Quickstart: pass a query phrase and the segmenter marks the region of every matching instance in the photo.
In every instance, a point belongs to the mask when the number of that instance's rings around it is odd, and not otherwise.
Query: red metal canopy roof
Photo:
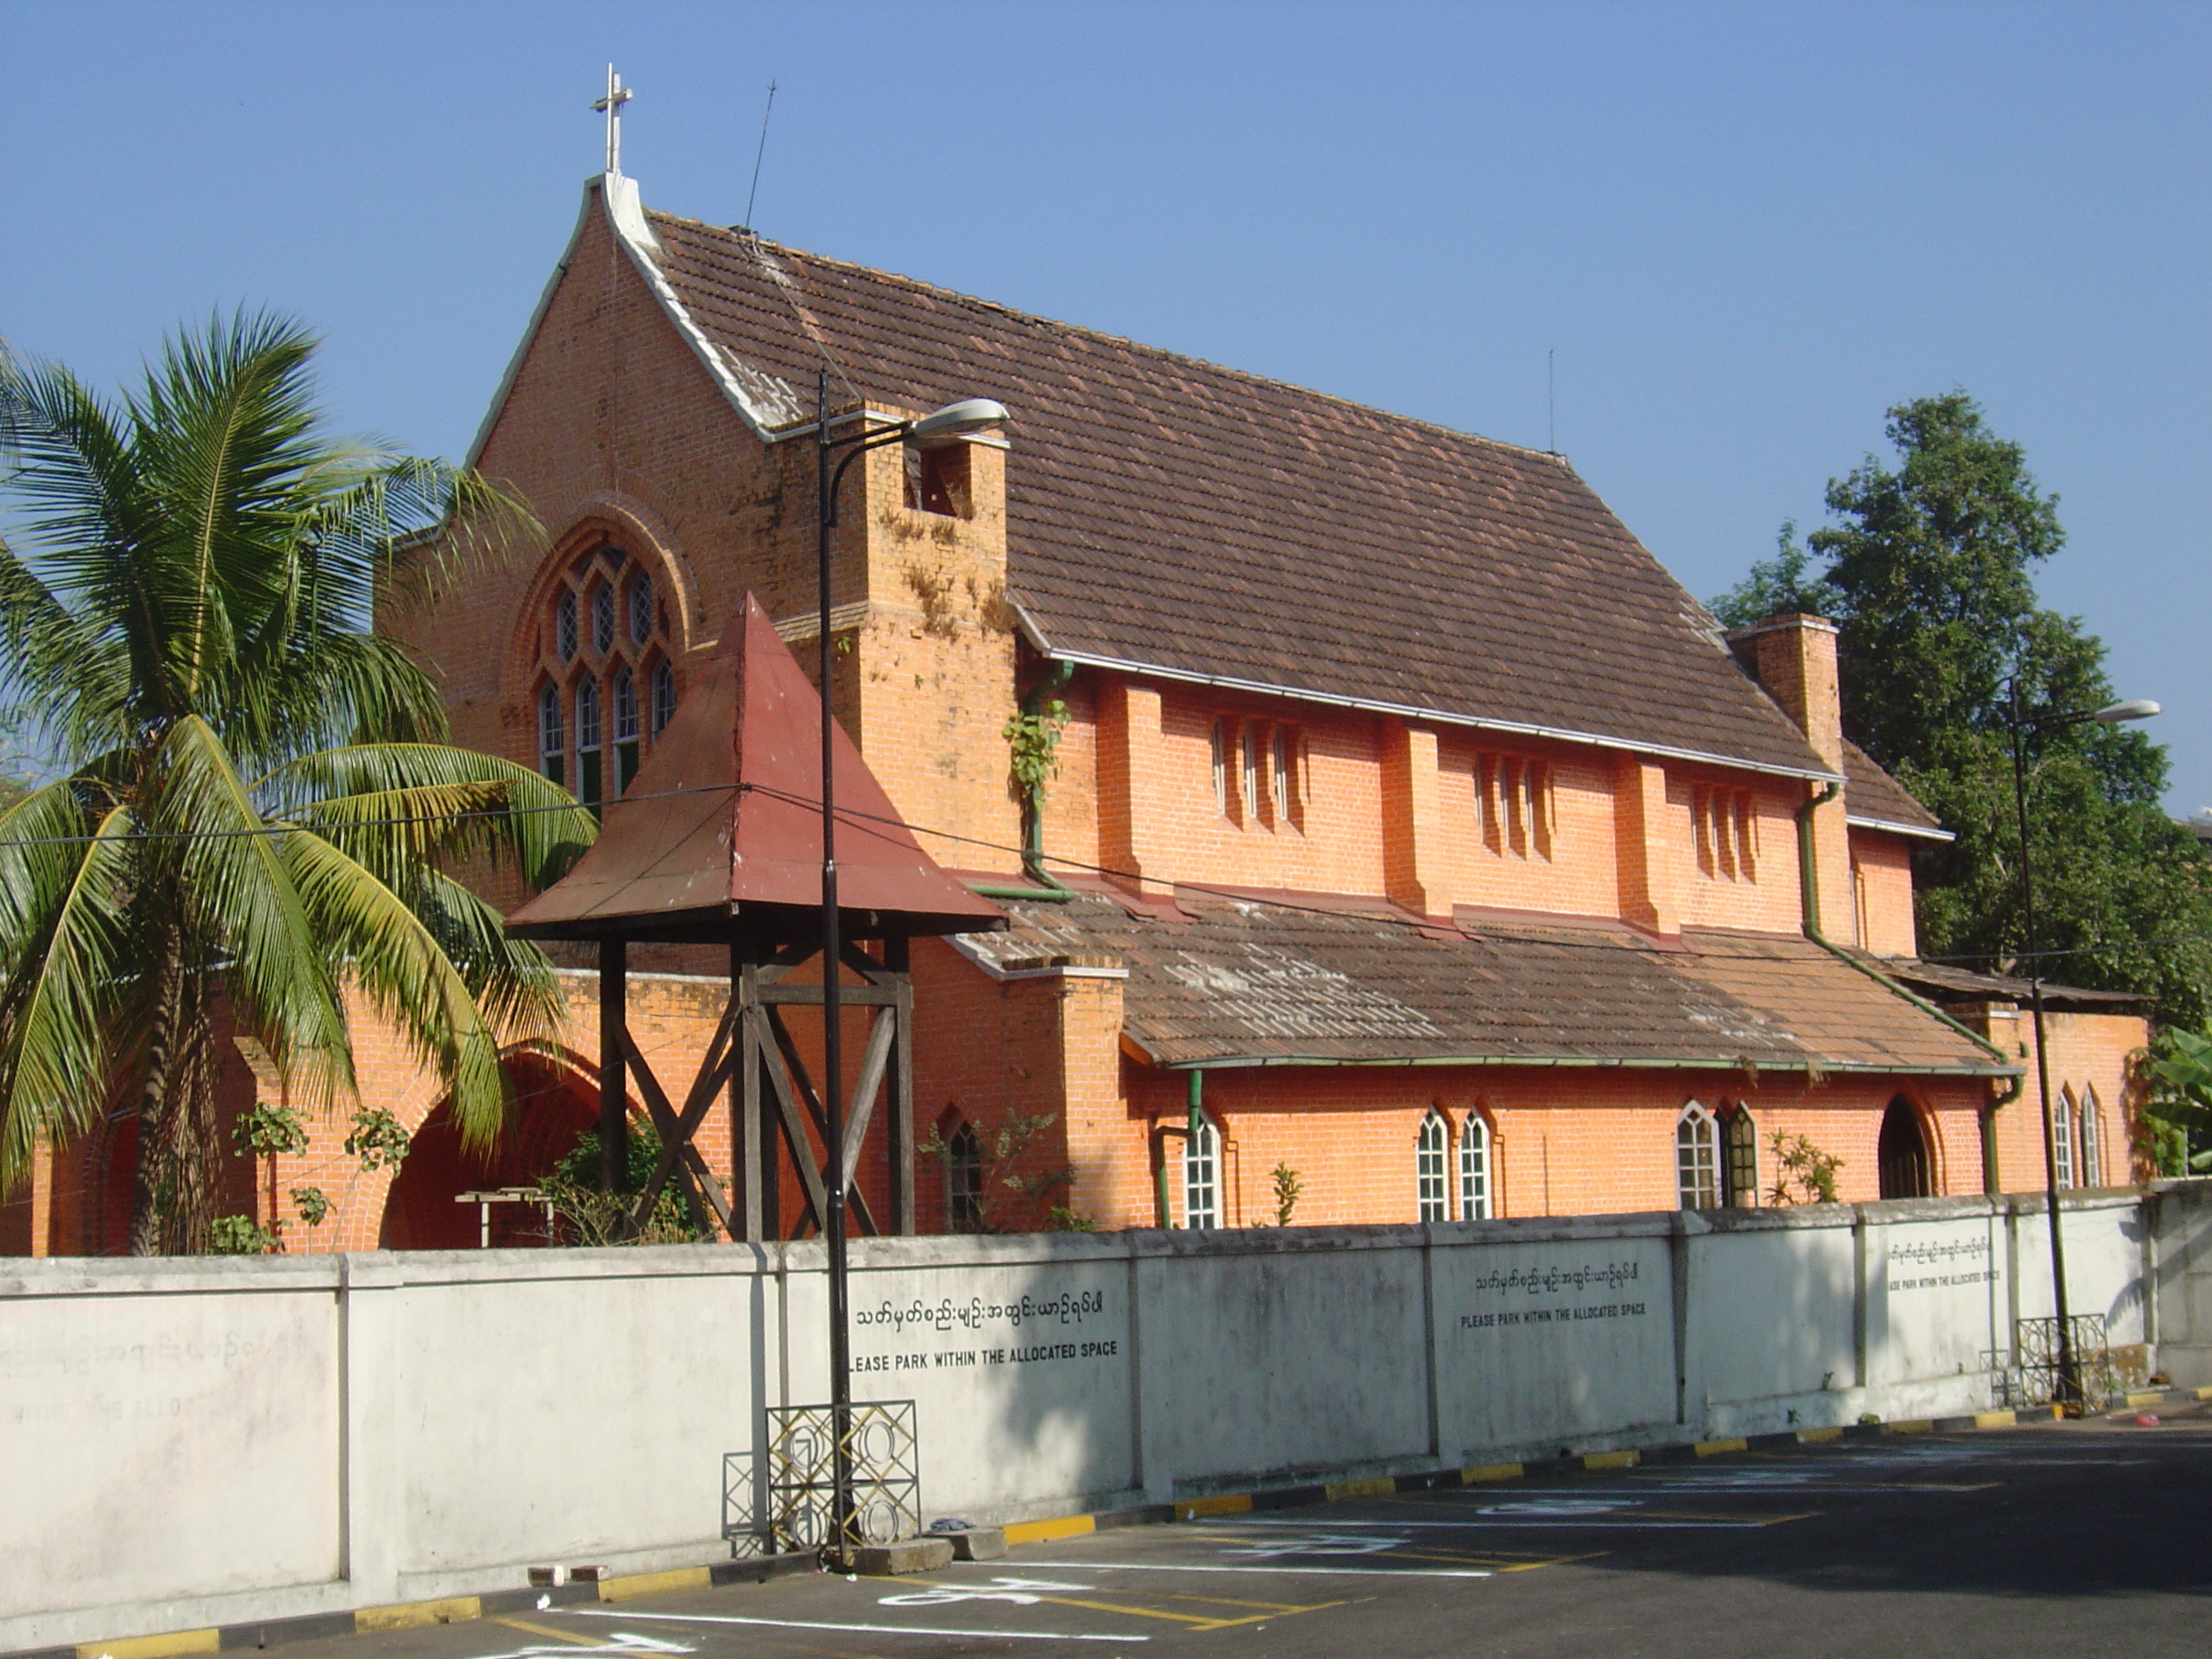
[[[606,804],[600,837],[568,875],[508,916],[507,928],[516,937],[568,939],[726,940],[736,927],[766,933],[798,933],[820,915],[819,703],[816,690],[750,592],[623,799]],[[841,726],[833,731],[840,908],[848,937],[966,933],[1006,927],[1004,914],[938,867],[920,845]]]

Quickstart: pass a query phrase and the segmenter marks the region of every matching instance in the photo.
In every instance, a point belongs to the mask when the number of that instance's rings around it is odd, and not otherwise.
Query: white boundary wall
[[[1180,1498],[1273,1481],[1346,1478],[1852,1422],[1966,1413],[1993,1404],[2014,1316],[2050,1312],[2045,1220],[2036,1197],[1403,1227],[863,1241],[853,1247],[856,1396],[918,1401],[926,1512],[995,1521]],[[77,1259],[0,1261],[0,1651],[515,1587],[531,1563],[596,1563],[634,1571],[717,1556],[722,1452],[763,1447],[765,1407],[825,1397],[822,1249],[820,1245],[431,1253],[140,1262]],[[2212,1182],[2071,1200],[2066,1232],[2073,1302],[2154,1364],[2160,1297],[2174,1313],[2174,1370],[2212,1372]]]

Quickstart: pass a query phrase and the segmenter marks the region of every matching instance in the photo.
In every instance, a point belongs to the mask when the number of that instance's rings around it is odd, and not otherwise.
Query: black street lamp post
[[[841,936],[836,870],[832,696],[831,546],[839,487],[851,463],[866,451],[896,443],[941,444],[1004,426],[1009,417],[1002,404],[972,398],[948,405],[921,419],[871,426],[865,406],[854,412],[853,432],[833,439],[829,407],[829,376],[825,368],[817,379],[817,603],[822,845],[821,904],[823,1028],[822,1091],[826,1153],[824,1233],[828,1276],[835,1525],[838,1560],[848,1566],[857,1538],[850,1443],[851,1395],[847,1251],[848,1173],[844,1166],[840,981]]]
[[[2063,1402],[2079,1403],[2081,1393],[2072,1337],[2063,1249],[2059,1175],[2045,1033],[2043,984],[2035,918],[2025,740],[2029,731],[2060,728],[2088,722],[2116,724],[2149,718],[2161,712],[2159,703],[2144,700],[2121,701],[2094,710],[2027,716],[2021,708],[2018,673],[2007,681],[2018,833],[2025,958],[2027,963],[2045,1155],[2049,1243],[2056,1313],[2059,1396]]]

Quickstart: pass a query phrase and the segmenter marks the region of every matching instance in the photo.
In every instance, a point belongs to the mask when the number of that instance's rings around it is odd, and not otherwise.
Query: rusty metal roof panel
[[[727,937],[733,917],[787,930],[820,909],[821,877],[819,702],[815,690],[750,594],[723,631],[720,648],[690,688],[623,798],[606,804],[599,839],[568,876],[508,916],[509,932],[538,939],[686,939]],[[842,726],[834,731],[840,908],[852,936],[940,933],[1004,927],[1003,914],[939,867],[924,851]]]

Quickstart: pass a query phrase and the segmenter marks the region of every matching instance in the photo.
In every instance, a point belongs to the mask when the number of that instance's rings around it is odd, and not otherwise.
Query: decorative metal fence
[[[2055,1316],[2017,1319],[2012,1363],[2004,1373],[2006,1404],[2019,1407],[2047,1405],[2063,1399],[2057,1321]],[[2071,1315],[2068,1323],[2075,1369],[2084,1401],[2100,1405],[2118,1387],[2104,1315]]]
[[[753,1519],[751,1457],[743,1453],[724,1455],[723,1534],[740,1553],[750,1544],[775,1553],[816,1550],[831,1542],[835,1528],[836,1440],[833,1408],[827,1405],[769,1408],[768,1527],[764,1541]],[[846,1447],[851,1467],[857,1544],[886,1544],[921,1532],[915,1401],[908,1401],[854,1402],[848,1413]]]

